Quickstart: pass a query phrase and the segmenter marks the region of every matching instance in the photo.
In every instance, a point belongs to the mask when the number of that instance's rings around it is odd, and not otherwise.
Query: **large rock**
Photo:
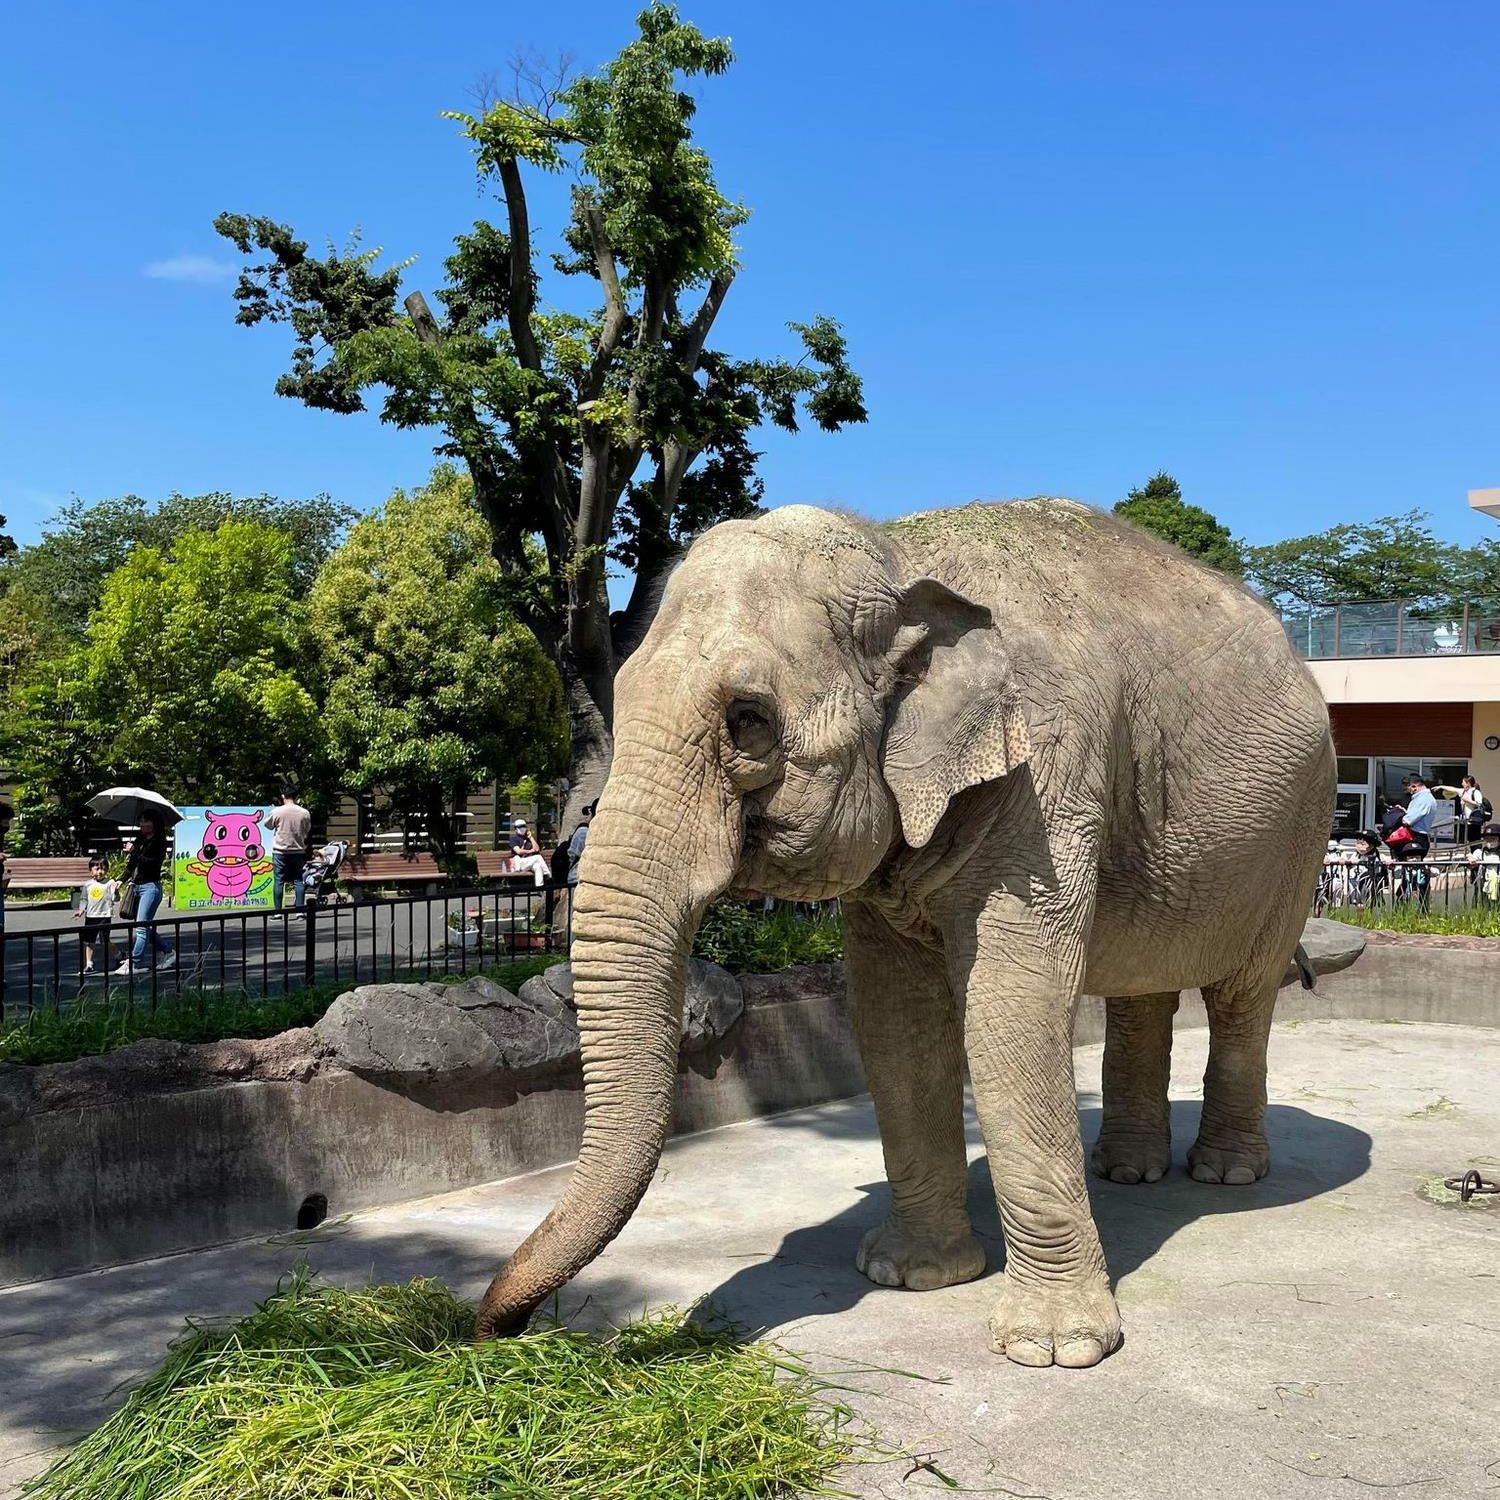
[[[696,1053],[727,1033],[739,1018],[744,1008],[743,993],[737,980],[719,965],[693,957],[688,964],[682,1047],[685,1052]]]
[[[201,1089],[251,1081],[305,1081],[318,1071],[327,1050],[312,1028],[297,1028],[269,1038],[255,1040],[233,1039],[198,1045],[160,1038],[143,1038],[108,1053],[30,1068],[24,1107],[32,1113],[92,1107],[144,1096]],[[5,1119],[10,1088],[0,1076],[0,1122]]]
[[[515,995],[489,978],[477,977],[460,984],[404,983],[360,986],[337,999],[315,1028],[317,1039],[340,1066],[371,1077],[410,1081],[437,1078],[475,1078],[499,1072],[515,1075],[538,1074],[567,1064],[578,1058],[579,1042],[571,970],[561,963],[526,981]],[[716,965],[693,958],[688,967],[681,1047],[690,1054],[704,1050],[734,1027],[745,1005],[738,980]]]
[[[0,1065],[0,1126],[10,1125],[25,1115],[31,1106],[34,1088],[32,1070],[25,1065],[6,1063]]]
[[[519,997],[489,978],[477,977],[450,989],[450,999],[494,1041],[499,1053],[499,1067],[511,1072],[531,1073],[559,1066],[576,1059],[580,1050],[576,1017],[549,989],[543,995],[527,995],[525,984]]]
[[[718,965],[694,957],[688,963],[683,1021],[682,1044],[684,1052],[695,1053],[704,1049],[731,1029],[743,1011],[744,1001],[739,981]],[[574,1004],[573,982],[570,965],[565,963],[551,966],[542,974],[526,981],[520,989],[520,998],[540,1009],[550,1006],[565,1007],[570,1014]]]
[[[372,1077],[408,1080],[477,1077],[495,1073],[528,1074],[561,1064],[578,1054],[576,1024],[558,1001],[546,1008],[529,1003],[491,980],[479,977],[460,984],[416,983],[361,986],[338,998],[317,1025],[316,1031],[341,1066]]]
[[[1310,918],[1305,925],[1301,941],[1304,950],[1315,973],[1331,973],[1348,967],[1356,961],[1367,945],[1367,937],[1363,930],[1348,924],[1324,918]]]
[[[1368,938],[1362,929],[1325,918],[1310,918],[1305,924],[1300,942],[1314,975],[1321,975],[1336,972],[1353,964],[1364,950]],[[1300,975],[1294,961],[1288,968],[1283,983],[1296,982]]]

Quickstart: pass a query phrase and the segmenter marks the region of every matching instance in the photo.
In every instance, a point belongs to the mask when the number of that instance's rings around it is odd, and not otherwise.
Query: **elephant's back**
[[[1040,728],[1041,753],[1033,763],[1040,794],[1064,823],[1085,803],[1101,809],[1103,825],[1097,930],[1101,970],[1123,974],[1144,962],[1129,989],[1197,984],[1256,937],[1244,924],[1249,909],[1292,908],[1309,897],[1333,811],[1333,763],[1327,711],[1321,693],[1270,608],[1241,585],[1117,519],[1071,501],[1032,500],[973,506],[911,518],[890,528],[907,566],[936,576],[990,607]],[[1158,957],[1173,971],[1154,973]]]

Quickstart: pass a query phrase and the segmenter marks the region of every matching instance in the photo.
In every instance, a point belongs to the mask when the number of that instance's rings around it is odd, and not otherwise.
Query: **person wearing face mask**
[[[1490,822],[1481,827],[1479,844],[1470,850],[1468,858],[1471,866],[1470,875],[1475,887],[1476,901],[1486,905],[1500,905],[1500,823]]]
[[[543,887],[550,872],[548,862],[542,854],[536,839],[529,829],[525,820],[518,819],[514,822],[510,844],[512,869],[516,871],[528,871],[533,873],[536,887]]]

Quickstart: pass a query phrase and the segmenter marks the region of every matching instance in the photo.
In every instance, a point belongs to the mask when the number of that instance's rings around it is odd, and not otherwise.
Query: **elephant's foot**
[[[927,1291],[969,1281],[981,1276],[986,1266],[985,1251],[968,1228],[946,1233],[908,1226],[889,1219],[866,1234],[856,1255],[856,1269],[877,1285]]]
[[[1207,1143],[1201,1136],[1187,1154],[1192,1179],[1203,1183],[1233,1185],[1248,1185],[1265,1176],[1270,1166],[1269,1147],[1264,1135],[1258,1132],[1216,1132],[1213,1144]]]
[[[1138,1135],[1102,1130],[1090,1156],[1094,1173],[1118,1184],[1155,1183],[1161,1179],[1171,1165],[1170,1141],[1161,1135]]]
[[[1006,1275],[1000,1299],[993,1305],[989,1322],[994,1350],[1016,1363],[1036,1367],[1054,1365],[1079,1369],[1098,1363],[1120,1343],[1121,1325],[1115,1301],[1106,1283],[1098,1281],[1041,1285],[1015,1283]]]

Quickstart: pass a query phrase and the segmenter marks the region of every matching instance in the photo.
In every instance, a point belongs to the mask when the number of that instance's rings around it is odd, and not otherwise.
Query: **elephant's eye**
[[[729,704],[726,717],[729,736],[736,749],[745,756],[760,760],[770,754],[777,744],[776,731],[767,709],[759,704],[745,700],[735,700]]]

